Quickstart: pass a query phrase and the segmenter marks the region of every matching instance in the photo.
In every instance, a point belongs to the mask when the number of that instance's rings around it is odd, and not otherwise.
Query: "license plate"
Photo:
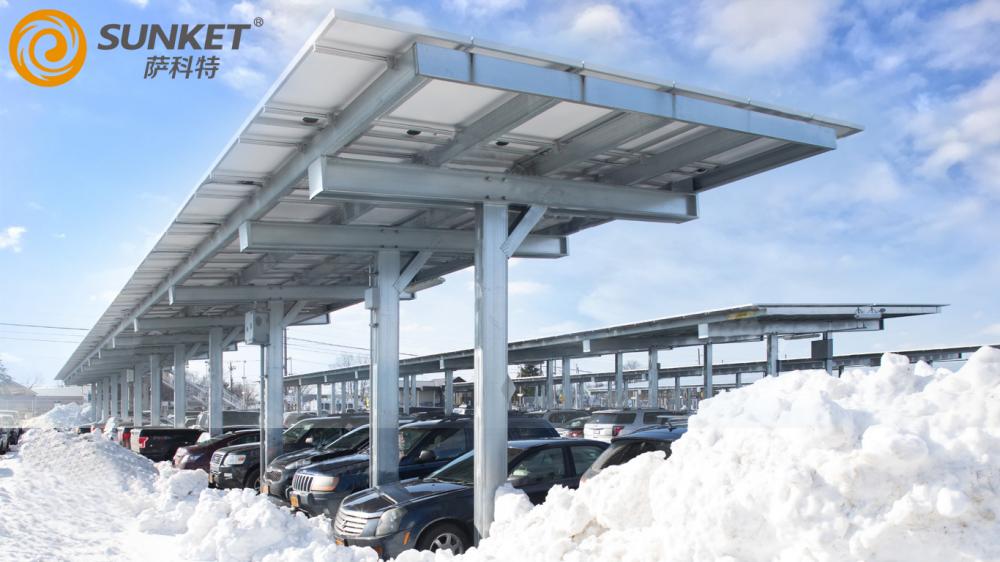
[[[339,546],[346,546],[344,539],[339,538],[335,538],[335,544]]]
[[[208,477],[208,480],[209,484],[214,484],[214,478],[213,474],[210,473]]]
[[[269,486],[265,485],[262,485],[260,491],[261,494],[265,495],[269,494]]]
[[[294,495],[290,495],[290,503],[292,507],[298,508],[299,506],[299,500],[298,496]]]

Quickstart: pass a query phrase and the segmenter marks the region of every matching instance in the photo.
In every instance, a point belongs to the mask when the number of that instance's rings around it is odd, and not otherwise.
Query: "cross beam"
[[[303,224],[299,223],[247,222],[240,227],[240,250],[246,252],[291,252],[299,254],[325,254],[337,251],[358,251],[373,252],[383,249],[396,249],[404,251],[431,250],[435,251],[473,253],[476,234],[472,231],[394,227]],[[535,235],[528,235],[514,253],[514,257],[549,258],[558,258],[568,255],[566,237]]]
[[[363,286],[222,286],[218,287],[172,287],[168,293],[168,301],[169,305],[226,304],[260,302],[266,302],[272,300],[303,300],[321,302],[363,299],[367,287]]]

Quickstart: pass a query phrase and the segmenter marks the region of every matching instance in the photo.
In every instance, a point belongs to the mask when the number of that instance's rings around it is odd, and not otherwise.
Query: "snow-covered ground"
[[[492,536],[460,559],[468,561],[772,561],[1000,560],[1000,351],[984,347],[958,373],[907,364],[905,358],[887,355],[877,373],[851,372],[838,379],[819,372],[788,373],[706,401],[668,462],[652,453],[603,472],[576,491],[554,488],[545,504],[532,508],[521,494],[500,495]],[[251,560],[280,561],[375,560],[374,551],[333,546],[327,519],[306,519],[249,492],[207,490],[204,472],[181,472],[155,465],[105,440],[46,431],[32,431],[12,458],[0,458],[0,560]],[[409,552],[401,560],[454,560],[451,555]]]
[[[94,420],[94,418],[90,403],[82,405],[74,403],[66,403],[68,404],[57,405],[44,414],[29,419],[24,422],[24,427],[44,429],[50,429],[71,428],[79,426]]]

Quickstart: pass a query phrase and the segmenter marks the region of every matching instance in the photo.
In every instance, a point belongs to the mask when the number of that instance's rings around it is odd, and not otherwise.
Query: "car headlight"
[[[247,456],[246,454],[229,454],[224,457],[223,465],[228,466],[239,465],[243,464],[246,460]]]
[[[335,490],[339,481],[339,477],[321,476],[313,477],[310,487],[310,491],[317,492],[331,492]]]
[[[405,508],[394,508],[383,513],[379,520],[376,531],[376,536],[381,536],[391,534],[397,532],[401,521],[406,512]]]
[[[309,459],[300,459],[289,464],[284,467],[288,470],[295,470],[299,468],[303,467],[311,463]]]

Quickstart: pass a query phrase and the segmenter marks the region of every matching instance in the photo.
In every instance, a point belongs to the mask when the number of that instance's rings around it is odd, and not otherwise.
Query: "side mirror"
[[[422,463],[431,462],[437,459],[436,455],[433,451],[424,449],[420,452],[418,456],[418,461]]]

